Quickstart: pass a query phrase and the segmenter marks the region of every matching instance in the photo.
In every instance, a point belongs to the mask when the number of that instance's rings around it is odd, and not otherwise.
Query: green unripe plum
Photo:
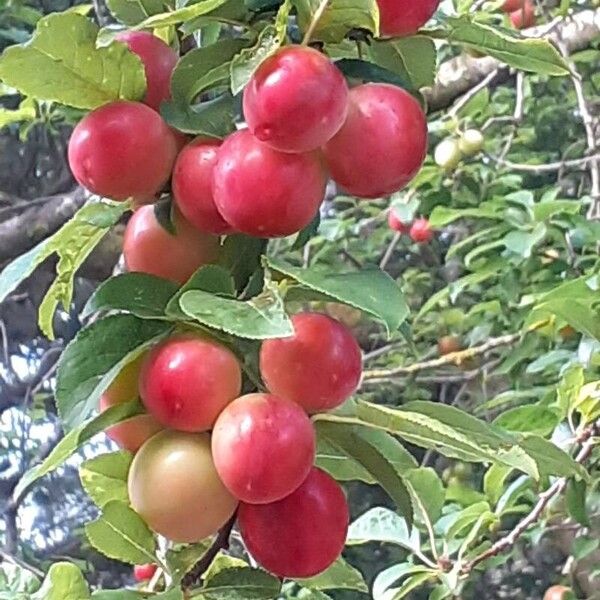
[[[434,160],[436,164],[447,171],[453,170],[457,167],[461,160],[462,156],[458,141],[453,138],[448,138],[439,143],[434,150]]]
[[[459,140],[459,148],[463,155],[470,157],[476,155],[482,150],[484,143],[484,137],[480,130],[474,129],[467,129],[461,136]]]

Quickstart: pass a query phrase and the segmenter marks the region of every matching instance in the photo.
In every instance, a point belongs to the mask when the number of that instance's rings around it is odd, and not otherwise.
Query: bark
[[[499,61],[490,57],[476,59],[465,54],[445,62],[440,66],[435,85],[430,89],[425,91],[425,96],[431,110],[439,110],[449,106],[454,100],[471,89],[496,69],[501,69],[505,78],[509,75],[509,70]],[[548,25],[532,28],[522,32],[529,37],[546,37],[554,42],[561,41],[569,53],[588,47],[593,39],[600,35],[600,9],[596,10],[585,10],[558,24],[547,36],[542,34],[548,29]]]

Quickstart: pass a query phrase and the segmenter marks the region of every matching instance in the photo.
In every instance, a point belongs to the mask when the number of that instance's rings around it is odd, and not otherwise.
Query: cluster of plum
[[[243,105],[247,127],[228,136],[223,142],[200,137],[178,151],[178,137],[154,110],[139,103],[120,101],[107,104],[89,114],[76,127],[69,143],[69,158],[72,171],[80,183],[97,194],[119,200],[133,198],[138,205],[152,201],[172,174],[172,193],[179,212],[174,224],[182,235],[193,236],[193,228],[202,233],[195,245],[208,255],[218,246],[217,235],[239,232],[267,239],[295,234],[310,223],[322,202],[329,173],[346,191],[358,197],[375,198],[400,190],[416,175],[426,157],[428,124],[420,104],[406,91],[388,84],[363,84],[349,90],[343,75],[324,54],[305,46],[287,46],[263,62],[244,90]],[[125,239],[124,257],[130,270],[138,270],[138,262],[151,264],[147,253],[135,251],[141,245],[153,245],[157,233],[147,234],[153,220],[149,209],[142,207],[131,219]],[[138,40],[152,34],[136,32],[131,39]]]
[[[419,102],[404,90],[387,84],[365,84],[349,89],[342,74],[328,57],[309,46],[286,46],[263,62],[244,89],[243,106],[246,126],[221,141],[202,137],[191,140],[165,123],[157,109],[170,97],[170,78],[179,58],[176,52],[150,32],[122,32],[116,38],[142,59],[148,87],[143,102],[113,101],[89,113],[74,129],[67,154],[74,177],[93,193],[119,201],[130,199],[135,210],[126,227],[123,252],[127,268],[183,283],[201,266],[217,259],[221,236],[236,232],[263,238],[290,236],[309,224],[320,207],[329,175],[349,193],[362,198],[377,198],[400,190],[415,176],[424,161],[427,145],[427,122]],[[260,370],[267,392],[242,394],[242,371],[237,357],[229,347],[192,331],[178,331],[126,366],[101,397],[100,410],[140,397],[147,412],[110,428],[107,432],[119,445],[135,454],[127,480],[131,505],[155,532],[177,543],[193,543],[211,535],[236,518],[248,552],[266,569],[281,577],[308,578],[326,569],[342,552],[350,516],[343,490],[328,474],[314,466],[316,450],[315,431],[309,414],[336,408],[355,391],[363,371],[359,346],[349,330],[337,320],[319,313],[301,313],[293,316],[294,335],[263,342],[260,354]],[[432,16],[440,0],[379,0],[383,35],[412,35]],[[174,233],[159,224],[153,205],[171,181]],[[138,568],[137,579],[147,579],[154,572],[152,566]]]
[[[236,512],[240,533],[250,554],[266,569],[281,577],[309,577],[322,571],[335,561],[345,544],[349,515],[343,489],[326,473],[315,467],[315,430],[308,414],[330,410],[344,402],[357,389],[362,371],[361,351],[351,332],[337,320],[321,313],[305,312],[293,316],[294,336],[264,341],[260,351],[260,372],[268,392],[242,395],[241,365],[233,352],[224,345],[193,332],[180,332],[162,341],[123,369],[100,399],[101,411],[139,396],[147,412],[112,427],[106,432],[118,445],[135,453],[128,477],[130,504],[154,531],[175,542],[194,543],[217,532]]]
[[[434,232],[427,218],[422,217],[418,218],[413,221],[404,221],[397,215],[393,206],[389,208],[388,217],[388,226],[394,231],[403,235],[408,235],[412,241],[418,244],[424,244],[430,242],[433,238]]]

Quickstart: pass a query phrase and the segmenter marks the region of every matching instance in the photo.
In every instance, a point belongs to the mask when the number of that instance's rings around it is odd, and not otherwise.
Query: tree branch
[[[375,369],[363,372],[363,382],[368,381],[414,374],[419,372],[453,364],[459,365],[470,359],[484,354],[493,349],[500,347],[514,344],[520,340],[527,334],[548,325],[549,320],[545,320],[531,326],[524,332],[519,332],[505,335],[490,339],[486,343],[463,350],[447,354],[438,358],[417,363],[407,366],[401,366],[390,369]]]
[[[568,478],[563,477],[555,481],[552,486],[540,495],[537,502],[531,511],[505,536],[497,541],[489,548],[464,565],[462,569],[463,574],[468,574],[478,565],[484,561],[501,553],[514,546],[517,541],[525,531],[539,519],[541,515],[552,499],[561,494],[567,485]],[[577,441],[582,444],[581,448],[575,459],[578,464],[584,464],[590,456],[594,447],[600,441],[593,436],[600,434],[600,421],[583,430]]]
[[[433,110],[437,110],[447,107],[457,98],[466,93],[497,69],[503,72],[497,76],[509,77],[509,69],[502,63],[494,58],[488,57],[476,59],[464,54],[443,63],[440,67],[434,86],[424,92],[429,107]],[[561,40],[569,53],[589,46],[593,39],[600,35],[600,10],[583,10],[568,20],[563,20],[552,24],[552,30],[548,32],[548,25],[524,30],[523,34],[528,37],[546,37],[554,42]]]

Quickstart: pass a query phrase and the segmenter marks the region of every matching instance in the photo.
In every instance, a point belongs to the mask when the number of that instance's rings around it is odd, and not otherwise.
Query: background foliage
[[[348,413],[319,417],[320,464],[347,483],[353,518],[345,559],[318,580],[284,585],[223,554],[206,576],[206,598],[235,581],[238,597],[247,597],[250,581],[260,597],[313,598],[447,598],[540,598],[547,585],[565,581],[584,599],[600,590],[600,483],[597,438],[600,332],[597,303],[600,185],[597,146],[598,78],[600,18],[593,2],[537,2],[542,25],[532,36],[553,38],[555,45],[516,41],[495,2],[447,1],[425,35],[392,43],[364,42],[351,28],[377,32],[371,2],[357,0],[360,18],[348,26],[347,2],[334,1],[316,34],[349,78],[387,80],[422,92],[429,107],[431,147],[472,127],[485,132],[484,151],[446,172],[430,159],[409,190],[391,199],[392,207],[407,220],[425,214],[438,232],[430,245],[417,245],[387,229],[388,201],[360,202],[331,190],[318,223],[298,240],[278,240],[269,244],[266,272],[294,283],[286,294],[289,309],[312,303],[351,324],[365,353],[365,380]],[[3,511],[0,598],[66,598],[60,587],[67,580],[77,599],[87,597],[87,586],[75,564],[94,588],[118,588],[131,583],[129,563],[150,561],[156,549],[153,537],[121,503],[127,455],[97,456],[111,448],[103,436],[92,437],[108,421],[86,425],[106,373],[168,327],[158,316],[200,318],[194,306],[231,282],[216,268],[172,300],[173,289],[138,306],[114,304],[133,289],[155,289],[155,282],[124,275],[102,285],[117,264],[124,220],[121,207],[79,209],[88,197],[74,185],[63,157],[70,128],[84,112],[109,98],[137,96],[143,88],[143,72],[130,53],[119,51],[95,52],[97,29],[85,16],[93,7],[69,3],[0,1],[0,42],[5,49],[35,37],[27,48],[12,47],[0,62],[2,89],[0,117],[0,259],[4,265],[26,252],[0,277],[2,351],[0,502]],[[144,24],[175,43],[189,44],[188,34],[201,32],[202,46],[188,53],[174,79],[172,101],[162,112],[171,124],[189,133],[226,134],[239,107],[235,98],[260,58],[282,44],[292,3],[302,29],[315,2],[211,1],[179,3],[165,16],[162,2],[114,0],[95,8],[101,25],[99,40],[110,41],[114,15],[128,25]],[[51,56],[71,61],[66,27],[113,78],[89,78],[74,89],[67,73],[53,72],[56,89],[48,96],[44,78],[22,68],[44,41],[34,27],[45,14],[71,9],[69,14],[46,21]],[[229,299],[244,316],[244,331],[227,331],[229,304],[217,300],[206,325],[250,339],[284,333],[289,325],[279,303],[279,287],[266,285],[276,319],[256,318],[252,306]],[[105,341],[115,354],[86,375],[87,388],[74,392],[83,377],[77,363],[86,339],[83,334],[62,359],[75,374],[56,377],[57,358],[94,311],[123,307],[130,313],[102,319],[86,330],[90,347]],[[206,548],[201,546],[185,553],[159,554],[179,578]],[[135,548],[106,535],[107,523],[127,528],[140,543]],[[437,341],[444,335],[457,337],[462,351],[440,357]],[[238,264],[233,277],[238,290],[254,269]],[[391,281],[365,269],[379,266],[401,285],[402,297]],[[50,287],[57,261],[66,266],[60,284]],[[137,411],[129,406],[104,418],[116,421]],[[64,466],[43,461],[49,456],[69,456]],[[120,70],[129,72],[128,89],[120,88]],[[530,518],[527,529],[510,536],[521,520]],[[292,39],[300,35],[293,20],[286,31]],[[36,72],[50,68],[54,61],[41,59]],[[375,304],[363,294],[378,285]],[[351,274],[337,284],[330,272]],[[233,555],[244,557],[234,535]],[[474,50],[493,58],[473,59]],[[75,213],[70,225],[50,238]],[[116,597],[96,592],[98,600]],[[83,245],[91,232],[95,244]]]

